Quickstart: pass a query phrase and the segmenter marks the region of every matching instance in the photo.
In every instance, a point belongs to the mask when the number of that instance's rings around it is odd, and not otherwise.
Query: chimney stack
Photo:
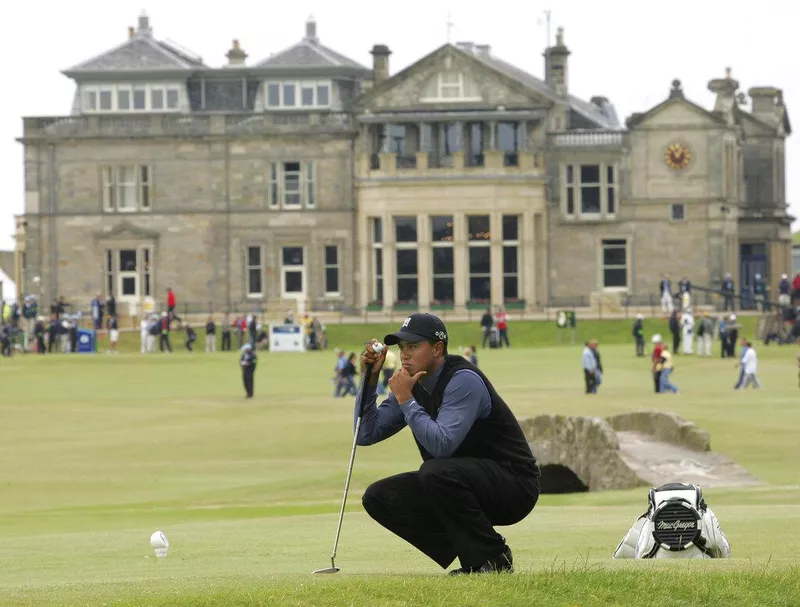
[[[138,22],[138,29],[137,34],[141,37],[152,37],[152,28],[151,28],[148,15],[143,11],[139,17]]]
[[[305,39],[313,43],[318,43],[319,41],[317,34],[317,25],[315,20],[313,16],[310,16],[306,23],[305,35]]]
[[[564,28],[560,26],[557,30],[555,45],[546,49],[544,53],[545,61],[545,81],[559,96],[566,96],[568,92],[568,57],[571,53],[564,43]]]
[[[135,35],[135,28],[133,27],[129,27],[128,30],[128,34],[129,40],[130,40],[134,39]]]
[[[781,90],[774,87],[754,87],[747,90],[752,102],[752,109],[751,113],[758,119],[776,128],[783,119],[783,95]]]
[[[240,48],[239,40],[234,39],[231,48],[226,55],[229,63],[224,67],[241,67],[245,66],[245,61],[248,55]]]
[[[371,53],[373,56],[373,78],[375,85],[389,78],[389,59],[391,52],[387,45],[375,45],[372,48]]]

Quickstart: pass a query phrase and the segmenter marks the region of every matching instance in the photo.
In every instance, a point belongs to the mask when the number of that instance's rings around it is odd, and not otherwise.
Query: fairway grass
[[[377,446],[359,447],[337,561],[343,572],[333,576],[312,576],[311,570],[328,566],[352,436],[352,400],[331,398],[332,353],[260,354],[255,400],[245,401],[235,354],[21,356],[0,363],[0,607],[23,605],[638,605],[800,605],[800,560],[795,556],[793,530],[800,527],[799,445],[800,393],[797,384],[796,348],[760,348],[762,392],[732,392],[736,372],[731,361],[676,358],[679,395],[653,395],[647,361],[633,357],[629,346],[604,346],[605,383],[596,397],[582,394],[579,346],[478,352],[482,367],[519,418],[545,413],[603,416],[642,408],[672,411],[710,431],[712,449],[727,455],[765,483],[760,487],[704,489],[732,545],[730,561],[613,561],[609,555],[646,504],[646,489],[543,497],[523,523],[502,530],[514,552],[518,574],[462,579],[448,578],[434,563],[372,521],[362,510],[359,498],[370,481],[420,466],[419,455],[408,430]],[[148,543],[151,532],[163,529],[171,544],[167,559],[156,559]]]

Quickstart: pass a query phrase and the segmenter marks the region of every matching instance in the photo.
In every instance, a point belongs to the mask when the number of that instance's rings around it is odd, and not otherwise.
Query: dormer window
[[[267,109],[311,109],[330,108],[331,102],[331,81],[297,81],[266,82],[266,101],[265,105]]]
[[[162,84],[98,84],[96,85],[83,85],[81,108],[84,113],[103,113],[118,112],[122,113],[137,112],[174,112],[180,110],[180,85]]]
[[[429,80],[423,90],[421,101],[426,102],[442,102],[455,101],[468,102],[481,100],[480,90],[475,80],[462,72],[454,71],[445,71],[437,74]]]

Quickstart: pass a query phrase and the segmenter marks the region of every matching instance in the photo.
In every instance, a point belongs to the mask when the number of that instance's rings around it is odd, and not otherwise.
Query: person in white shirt
[[[757,354],[751,342],[746,342],[745,346],[747,348],[742,358],[741,363],[743,371],[743,380],[740,389],[744,390],[752,383],[754,388],[758,389],[762,387],[757,377],[757,371],[758,363]]]
[[[140,351],[142,355],[148,352],[149,321],[148,321],[147,317],[143,316],[140,325]]]
[[[691,307],[688,307],[681,317],[682,335],[682,342],[683,354],[689,355],[693,354],[694,331],[695,321],[693,316]]]

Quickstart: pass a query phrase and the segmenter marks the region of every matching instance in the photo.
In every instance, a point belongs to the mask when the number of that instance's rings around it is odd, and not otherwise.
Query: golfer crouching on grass
[[[444,323],[432,314],[413,314],[404,321],[399,331],[384,337],[385,346],[399,345],[402,366],[389,380],[391,395],[376,408],[376,390],[387,349],[376,355],[370,342],[362,356],[362,368],[372,363],[371,375],[362,382],[362,390],[368,391],[358,439],[358,445],[371,445],[391,437],[406,426],[410,427],[424,461],[419,470],[400,474],[375,482],[367,488],[362,500],[364,507],[372,518],[447,569],[457,556],[462,567],[451,571],[451,575],[497,572],[513,572],[513,556],[504,538],[493,529],[494,525],[512,525],[524,519],[533,509],[539,496],[539,469],[516,418],[482,372],[464,358],[447,353],[448,337]]]

